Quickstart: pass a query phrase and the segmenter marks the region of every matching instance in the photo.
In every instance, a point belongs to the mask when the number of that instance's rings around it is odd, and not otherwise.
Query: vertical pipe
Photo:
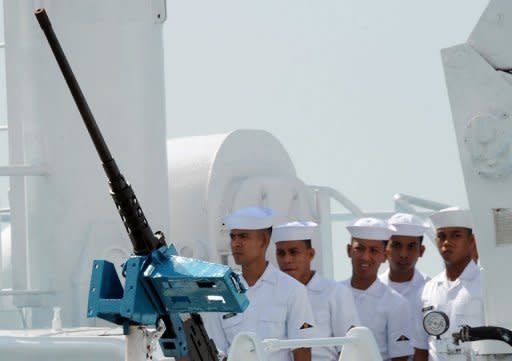
[[[332,248],[333,250],[332,241],[332,231],[331,212],[330,199],[329,195],[320,188],[315,189],[315,195],[320,223],[320,250],[317,249],[317,254],[320,253],[317,262],[322,267],[321,271],[324,276],[331,278],[334,276],[333,258]]]
[[[129,333],[126,337],[125,352],[125,361],[143,361],[147,360],[147,338],[143,328],[139,326],[129,326]]]

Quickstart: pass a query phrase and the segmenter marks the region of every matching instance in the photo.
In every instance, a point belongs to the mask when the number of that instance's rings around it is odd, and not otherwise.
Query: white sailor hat
[[[408,236],[413,237],[418,237],[423,236],[424,232],[429,228],[429,225],[416,215],[404,213],[396,213],[388,219],[388,223],[396,228],[394,235]]]
[[[385,241],[389,240],[392,235],[396,230],[395,226],[390,225],[385,221],[380,219],[369,217],[358,219],[346,227],[349,232],[353,238],[356,238],[370,240],[381,240]]]
[[[470,211],[466,209],[462,209],[458,207],[451,207],[443,209],[438,212],[431,215],[430,219],[436,229],[450,227],[459,227],[471,229],[473,228],[473,224],[471,215]]]
[[[248,207],[239,209],[228,215],[224,217],[223,221],[225,226],[229,229],[236,229],[253,230],[264,229],[272,227],[274,211],[270,208],[258,207]]]
[[[273,228],[272,239],[274,243],[285,241],[307,240],[311,240],[316,237],[318,229],[317,223],[310,221],[296,221],[282,224]]]

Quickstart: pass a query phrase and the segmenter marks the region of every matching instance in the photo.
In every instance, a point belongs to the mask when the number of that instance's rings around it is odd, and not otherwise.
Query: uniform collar
[[[458,282],[464,281],[468,281],[473,279],[478,276],[480,272],[480,268],[475,262],[471,260],[460,275],[454,282],[453,280],[453,285],[456,285],[460,283]],[[442,272],[442,277],[440,278],[440,282],[448,284],[448,280],[446,274],[446,270]]]
[[[323,289],[322,285],[323,277],[316,271],[314,271],[314,275],[313,276],[307,284],[306,286],[308,290],[315,291],[322,291]]]
[[[459,277],[459,279],[464,280],[470,280],[476,277],[480,271],[479,267],[475,262],[471,260],[462,273]]]
[[[415,268],[414,272],[413,277],[409,282],[414,286],[418,285],[421,283],[422,285],[424,278],[425,280],[425,275],[421,273],[418,269]],[[389,282],[392,282],[389,277],[390,270],[389,267],[385,273],[384,272],[384,277],[381,278],[379,277],[381,281],[385,284],[389,284]]]
[[[256,287],[257,286],[261,283],[267,283],[276,284],[277,282],[278,276],[277,272],[280,272],[269,262],[268,262],[264,272],[252,287]],[[243,276],[243,274],[241,274],[241,279],[246,289],[247,289],[251,288]]]
[[[386,287],[378,277],[377,277],[375,281],[365,290],[358,290],[361,291],[367,294],[372,296],[379,297],[383,294],[383,292],[386,288]]]
[[[412,279],[411,282],[414,286],[421,284],[423,284],[426,277],[425,275],[415,268],[414,274]]]
[[[276,284],[278,279],[278,272],[279,272],[269,261],[266,268],[264,272],[258,281],[259,282],[267,282],[272,284]]]

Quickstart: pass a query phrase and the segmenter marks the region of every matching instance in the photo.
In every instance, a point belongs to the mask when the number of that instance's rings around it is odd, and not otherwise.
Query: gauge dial
[[[423,326],[426,332],[430,335],[435,336],[439,336],[443,334],[448,330],[449,326],[449,321],[448,317],[444,312],[436,311],[431,311],[424,316],[423,321]]]

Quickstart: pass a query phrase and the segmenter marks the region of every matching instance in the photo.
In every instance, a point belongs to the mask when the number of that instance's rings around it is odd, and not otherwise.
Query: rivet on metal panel
[[[154,16],[154,20],[156,24],[165,22],[166,18],[167,18],[166,13],[166,1],[164,0],[152,0],[152,12]]]

